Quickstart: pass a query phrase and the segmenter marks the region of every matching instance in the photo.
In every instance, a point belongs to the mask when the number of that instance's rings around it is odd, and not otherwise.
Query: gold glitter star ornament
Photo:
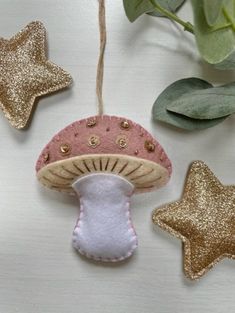
[[[46,30],[41,22],[36,21],[29,24],[15,36],[8,40],[0,38],[0,106],[12,126],[18,129],[24,128],[28,123],[33,107],[36,98],[61,89],[67,87],[72,81],[71,76],[61,68],[47,60],[46,55]]]
[[[206,164],[200,161],[194,161],[190,167],[182,199],[172,203],[154,211],[152,216],[153,222],[171,234],[179,238],[183,241],[184,249],[184,269],[187,276],[192,279],[196,279],[202,276],[218,262],[226,257],[235,259],[235,186],[223,186],[211,171]]]

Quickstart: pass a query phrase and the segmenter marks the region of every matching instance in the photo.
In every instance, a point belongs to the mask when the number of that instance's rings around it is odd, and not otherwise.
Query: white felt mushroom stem
[[[137,238],[131,221],[130,210],[130,198],[135,187],[127,180],[117,175],[104,173],[97,173],[88,175],[78,179],[73,183],[73,187],[77,194],[80,200],[80,215],[76,226],[73,233],[73,246],[81,253],[96,260],[105,261],[120,261],[130,256],[137,246]]]

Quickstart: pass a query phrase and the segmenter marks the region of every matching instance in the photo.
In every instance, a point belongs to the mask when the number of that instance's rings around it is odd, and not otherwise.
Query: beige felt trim
[[[167,169],[160,165],[154,162],[130,156],[114,154],[92,154],[88,155],[78,156],[54,162],[45,166],[39,170],[37,176],[40,182],[46,187],[60,191],[71,193],[74,193],[71,185],[77,178],[94,173],[103,172],[116,174],[126,179],[135,186],[135,193],[148,191],[152,189],[161,187],[167,183],[169,176]]]

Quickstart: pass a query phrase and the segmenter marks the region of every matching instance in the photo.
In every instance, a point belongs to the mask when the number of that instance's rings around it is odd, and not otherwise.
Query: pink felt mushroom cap
[[[144,128],[128,119],[120,117],[103,115],[77,121],[68,126],[53,137],[43,150],[39,157],[36,166],[37,175],[40,181],[47,187],[61,191],[73,192],[72,185],[74,181],[80,177],[88,175],[91,173],[98,173],[102,172],[116,174],[126,179],[135,186],[135,192],[143,192],[158,188],[167,183],[171,174],[172,169],[170,161],[160,144]]]

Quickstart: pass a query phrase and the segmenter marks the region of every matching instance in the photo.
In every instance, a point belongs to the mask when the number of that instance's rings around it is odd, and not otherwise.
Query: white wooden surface
[[[159,124],[152,123],[150,113],[152,104],[159,93],[170,83],[181,78],[191,76],[201,77],[217,84],[233,80],[235,75],[231,72],[218,72],[201,63],[196,51],[193,36],[182,32],[170,22],[145,16],[133,24],[129,23],[124,14],[121,0],[107,0],[107,17],[108,43],[105,64],[104,96],[106,113],[126,116],[141,124],[153,133],[160,141],[173,161],[174,170],[171,182],[163,189],[150,194],[136,196],[132,202],[132,216],[139,238],[139,248],[135,255],[123,265],[109,266],[93,264],[75,253],[70,244],[71,234],[78,212],[76,200],[41,187],[35,178],[34,165],[40,151],[54,133],[73,121],[96,113],[94,88],[98,48],[97,0],[0,0],[0,32],[3,37],[9,37],[33,20],[42,20],[48,30],[49,58],[70,71],[75,81],[71,89],[40,100],[30,127],[27,131],[17,131],[11,128],[5,118],[0,113],[0,131],[1,135],[0,156],[0,313],[7,313],[92,313],[124,313],[153,313],[189,313],[231,313],[235,311],[234,286],[235,261],[225,260],[198,282],[192,283],[185,278],[182,271],[181,242],[153,227],[150,218],[153,208],[179,198],[182,191],[185,175],[191,160],[201,159],[207,162],[222,181],[227,184],[235,183],[235,135],[235,117],[229,118],[223,123],[209,130],[189,133]],[[190,6],[188,3],[180,14],[186,18],[190,15]]]

